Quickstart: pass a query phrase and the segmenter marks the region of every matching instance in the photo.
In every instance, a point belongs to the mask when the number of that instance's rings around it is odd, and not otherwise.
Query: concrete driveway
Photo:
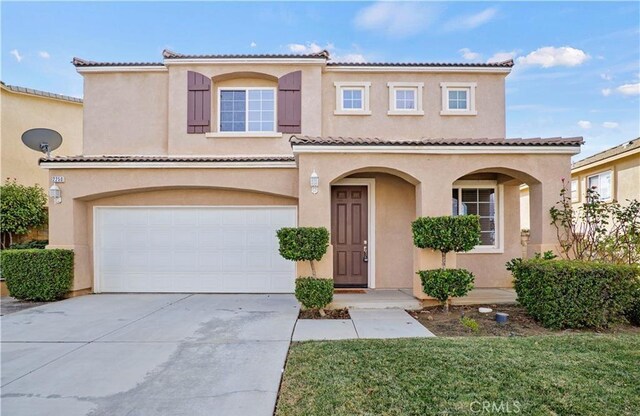
[[[298,312],[298,305],[293,295],[124,294],[83,296],[0,317],[2,328],[2,415],[145,415],[272,415],[288,348]]]

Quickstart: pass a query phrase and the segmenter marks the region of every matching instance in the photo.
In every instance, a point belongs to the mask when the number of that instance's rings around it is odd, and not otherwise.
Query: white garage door
[[[282,258],[278,252],[278,243],[275,232],[278,228],[296,226],[296,207],[97,207],[94,214],[95,228],[95,291],[100,292],[216,292],[239,293],[289,293],[294,291],[295,264]]]

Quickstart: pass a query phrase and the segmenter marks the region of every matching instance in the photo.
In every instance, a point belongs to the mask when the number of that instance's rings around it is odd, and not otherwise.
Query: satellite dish
[[[39,151],[46,154],[48,158],[50,156],[50,152],[59,148],[62,143],[62,136],[55,130],[44,128],[35,128],[25,131],[22,135],[22,142],[28,147],[33,150]]]

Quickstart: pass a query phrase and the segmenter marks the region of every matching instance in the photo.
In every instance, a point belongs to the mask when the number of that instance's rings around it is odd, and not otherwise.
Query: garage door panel
[[[282,226],[295,226],[295,207],[170,207],[102,208],[98,207],[95,214],[96,228],[95,248],[97,289],[104,292],[227,292],[232,293],[293,292],[294,284],[295,264],[281,258],[278,253],[278,244],[275,231]]]

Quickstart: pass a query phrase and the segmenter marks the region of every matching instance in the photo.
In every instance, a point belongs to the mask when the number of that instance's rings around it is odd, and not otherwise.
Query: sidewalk
[[[325,340],[358,339],[368,338],[373,339],[424,337],[436,337],[432,333],[402,309],[371,309],[349,308],[351,319],[345,320],[326,320],[302,319],[297,320],[293,335],[292,341]]]

